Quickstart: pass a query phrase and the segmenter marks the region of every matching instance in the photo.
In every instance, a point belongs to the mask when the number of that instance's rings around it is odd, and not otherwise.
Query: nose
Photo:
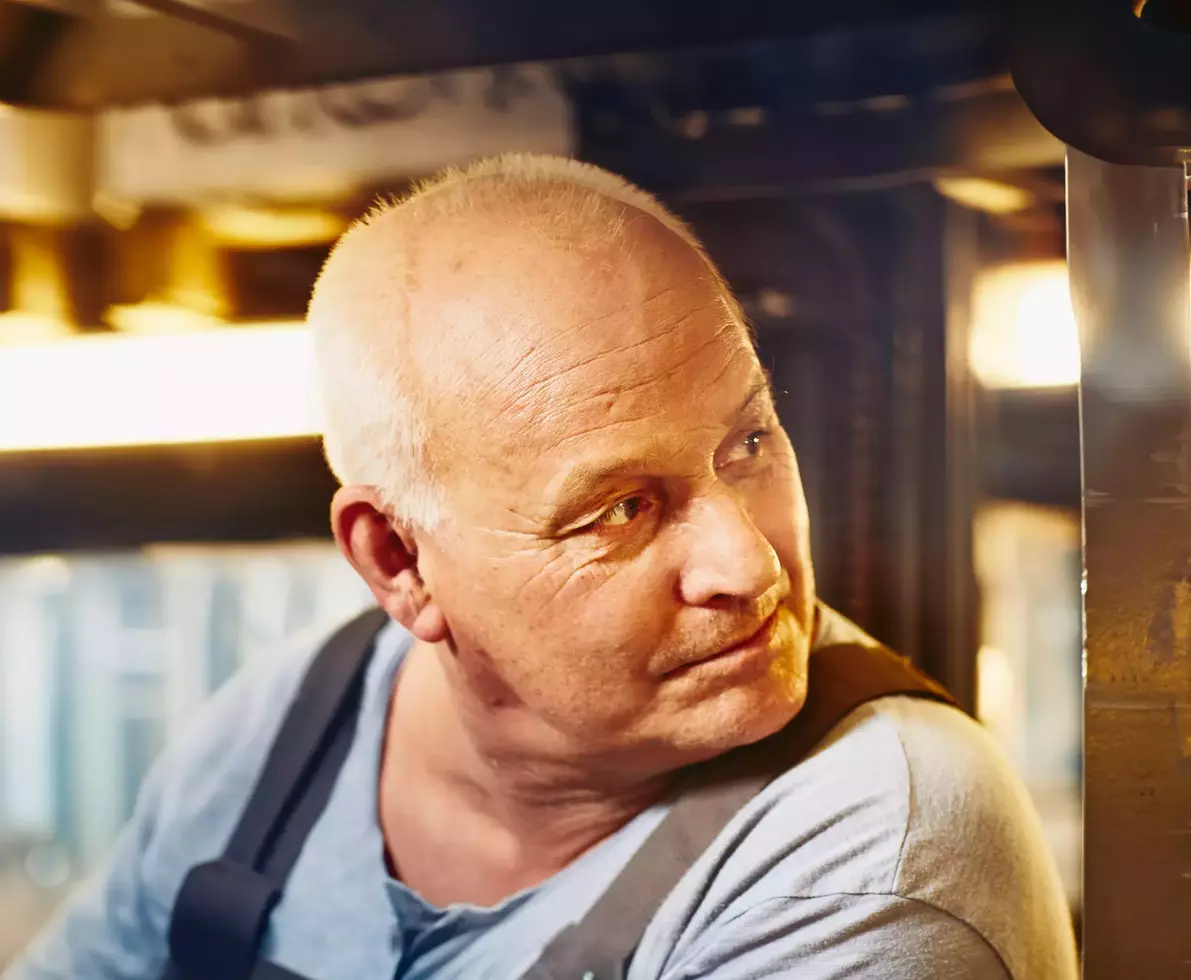
[[[731,489],[721,486],[712,493],[692,501],[687,526],[691,538],[686,565],[680,583],[682,598],[686,604],[701,606],[719,603],[757,600],[780,581],[781,565],[776,552],[754,523],[739,497]]]

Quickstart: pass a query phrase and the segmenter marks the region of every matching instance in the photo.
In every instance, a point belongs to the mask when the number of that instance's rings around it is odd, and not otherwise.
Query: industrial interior
[[[0,967],[111,847],[156,752],[240,664],[307,628],[332,625],[370,601],[330,541],[326,509],[335,484],[323,460],[303,316],[311,285],[335,238],[373,203],[446,166],[509,150],[555,153],[601,164],[654,192],[696,228],[750,317],[807,485],[822,598],[938,677],[995,735],[1034,797],[1076,921],[1084,916],[1082,551],[1078,336],[1065,268],[1065,147],[1026,107],[1011,75],[1013,25],[1007,11],[992,3],[709,4],[678,17],[673,4],[497,2],[253,0],[10,0],[0,3]]]

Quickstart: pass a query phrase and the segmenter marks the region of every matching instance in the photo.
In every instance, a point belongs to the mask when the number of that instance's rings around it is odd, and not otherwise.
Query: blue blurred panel
[[[162,746],[248,658],[283,644],[299,633],[327,629],[369,604],[370,596],[331,544],[301,542],[271,546],[156,549],[141,553],[0,560],[0,699],[21,709],[0,716],[0,880],[0,909],[13,903],[53,904],[44,899],[88,871],[100,860],[129,814],[146,773]],[[13,897],[12,888],[28,888],[25,898]]]

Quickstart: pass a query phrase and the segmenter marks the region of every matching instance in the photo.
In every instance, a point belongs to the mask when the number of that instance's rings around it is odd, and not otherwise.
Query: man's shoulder
[[[907,902],[966,928],[995,951],[1011,975],[1075,976],[1070,920],[1038,822],[1025,791],[990,735],[976,722],[955,708],[924,698],[897,696],[874,701],[855,710],[801,763],[777,778],[739,812],[704,858],[704,874],[690,924],[700,931],[775,903],[792,902],[843,909],[876,898],[882,915]],[[877,926],[851,920],[852,911],[840,913],[854,931]]]
[[[966,715],[937,706],[916,705],[912,711],[902,698],[883,706],[896,730],[909,773],[910,808],[894,887],[899,895],[930,904],[973,926],[995,947],[1012,975],[1060,977],[1077,975],[1073,926],[1056,863],[1046,844],[1040,820],[1026,789],[989,732]]]
[[[949,832],[945,801],[933,797],[940,792],[951,793],[947,777],[977,786],[981,777],[973,770],[991,763],[976,724],[954,708],[926,699],[900,696],[881,699],[859,707],[838,724],[806,759],[775,779],[742,809],[724,835],[733,837],[736,856],[767,862],[790,860],[768,883],[787,894],[807,897],[830,894],[897,894],[905,846],[914,832],[915,840]],[[968,796],[981,800],[997,792],[986,785]],[[930,738],[912,737],[926,730]]]

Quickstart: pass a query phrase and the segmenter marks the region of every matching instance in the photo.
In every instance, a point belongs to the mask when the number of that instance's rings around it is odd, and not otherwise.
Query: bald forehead
[[[431,326],[411,338],[421,361],[428,355],[441,363],[449,356],[452,372],[477,372],[494,383],[534,361],[544,370],[563,369],[568,361],[612,348],[645,345],[638,353],[647,357],[649,338],[682,320],[693,306],[706,305],[725,293],[714,272],[698,253],[650,216],[635,212],[620,216],[622,223],[614,237],[599,229],[563,242],[531,224],[500,224],[465,240],[436,228],[430,239],[444,239],[442,248],[428,250],[418,269],[418,286],[411,296],[411,322]]]
[[[698,255],[699,245],[687,229],[670,214],[648,209],[661,206],[649,200],[643,208],[603,190],[562,178],[525,179],[498,172],[446,181],[399,204],[380,208],[346,235],[324,272],[328,278],[370,278],[369,273],[387,274],[397,262],[412,285],[418,284],[421,275],[464,260],[478,253],[498,251],[492,245],[515,246],[520,254],[530,250],[598,253],[652,229],[683,242],[688,250]]]
[[[337,292],[356,309],[349,328],[371,334],[368,344],[380,356],[398,356],[405,374],[416,378],[434,421],[456,425],[523,407],[533,412],[544,390],[563,394],[575,366],[594,361],[609,364],[628,355],[647,374],[652,363],[671,366],[679,360],[675,350],[690,342],[683,329],[708,329],[709,316],[695,317],[695,311],[717,308],[720,324],[732,319],[733,309],[714,269],[690,244],[651,214],[583,188],[565,188],[565,196],[525,194],[524,189],[500,190],[496,181],[487,194],[445,188],[391,210],[349,236],[328,265]],[[582,384],[591,387],[591,373],[584,371]]]

